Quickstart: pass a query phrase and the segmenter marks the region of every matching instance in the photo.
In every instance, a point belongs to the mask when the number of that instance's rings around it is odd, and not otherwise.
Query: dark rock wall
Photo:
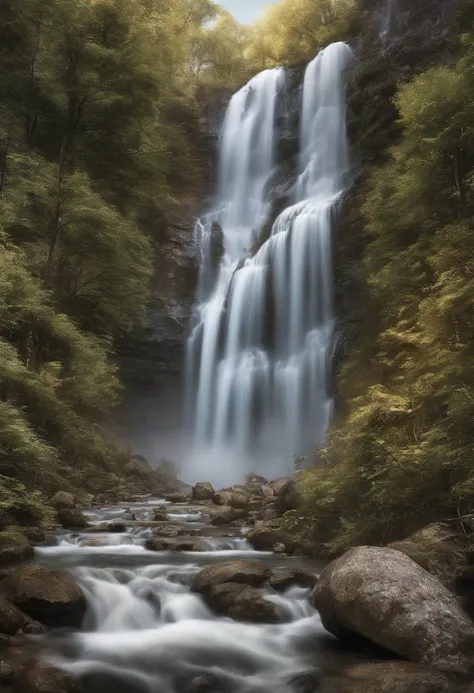
[[[191,142],[189,154],[191,175],[186,179],[180,179],[178,171],[171,181],[173,200],[164,207],[144,210],[142,222],[154,246],[154,272],[151,282],[145,325],[123,339],[118,348],[118,363],[124,387],[123,402],[114,416],[113,427],[118,438],[124,445],[147,456],[151,462],[159,462],[164,456],[173,454],[175,445],[174,432],[181,427],[183,406],[185,346],[195,298],[198,274],[198,264],[194,236],[195,223],[215,189],[217,140],[226,102],[230,95],[218,90],[198,94],[196,110],[182,109],[175,116],[184,120],[184,132]]]

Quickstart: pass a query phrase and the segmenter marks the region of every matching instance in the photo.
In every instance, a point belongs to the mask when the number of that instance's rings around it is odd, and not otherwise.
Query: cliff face
[[[124,387],[123,403],[116,413],[114,424],[118,437],[125,444],[157,461],[166,453],[167,449],[155,448],[155,441],[166,438],[168,430],[176,430],[181,424],[183,404],[185,346],[195,298],[198,273],[198,263],[194,237],[195,220],[202,212],[208,199],[215,190],[217,140],[221,122],[229,94],[217,91],[199,93],[195,109],[179,103],[171,117],[182,124],[183,135],[189,143],[189,171],[171,174],[172,199],[162,208],[144,209],[142,223],[152,241],[154,249],[154,271],[150,286],[150,297],[144,326],[126,337],[118,347],[118,363]]]
[[[354,271],[360,261],[364,249],[369,240],[365,231],[361,208],[362,200],[372,165],[382,162],[388,155],[388,150],[397,140],[400,134],[396,109],[392,101],[398,84],[409,79],[443,59],[451,47],[449,30],[459,0],[363,0],[361,13],[354,31],[358,37],[353,43],[356,59],[349,78],[347,100],[348,133],[351,147],[352,168],[350,185],[343,201],[335,239],[335,299],[337,315],[334,366],[335,371],[347,354],[357,343],[361,335],[361,325],[367,307],[366,288],[357,281]]]

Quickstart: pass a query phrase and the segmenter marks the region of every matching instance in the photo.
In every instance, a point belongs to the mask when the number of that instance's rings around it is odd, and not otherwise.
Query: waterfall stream
[[[324,50],[306,67],[302,95],[298,173],[291,204],[276,218],[268,238],[261,235],[269,219],[272,200],[270,179],[275,167],[275,151],[279,134],[276,125],[276,103],[284,88],[285,73],[282,69],[268,70],[256,76],[230,100],[220,139],[218,196],[212,211],[197,223],[197,235],[202,257],[196,321],[188,342],[187,361],[188,416],[194,431],[194,448],[206,452],[190,466],[190,473],[227,482],[257,468],[263,473],[284,474],[292,470],[292,457],[306,454],[324,438],[332,410],[329,381],[333,327],[331,234],[334,213],[344,189],[348,161],[345,125],[345,77],[352,50],[344,43],[335,43]]]
[[[157,498],[129,505],[85,510],[90,527],[77,533],[62,533],[49,537],[49,546],[36,547],[36,561],[50,568],[68,570],[86,595],[88,608],[80,631],[58,630],[36,638],[43,660],[74,675],[90,693],[311,693],[315,690],[327,693],[334,690],[332,679],[353,657],[344,655],[334,638],[324,631],[318,614],[311,602],[311,587],[295,585],[276,589],[269,584],[258,587],[261,597],[272,604],[276,617],[273,622],[243,622],[215,612],[201,595],[190,589],[193,578],[203,567],[235,559],[257,559],[257,567],[264,561],[269,574],[287,576],[290,568],[313,576],[319,565],[312,559],[257,552],[230,527],[213,527],[209,522],[206,505],[172,506]],[[173,541],[194,541],[200,544],[192,551],[154,551],[146,549],[146,541],[162,524],[179,529],[183,535]],[[167,522],[152,522],[156,507],[167,510]],[[110,521],[124,523],[123,531],[111,534]],[[131,510],[136,520],[129,520]]]

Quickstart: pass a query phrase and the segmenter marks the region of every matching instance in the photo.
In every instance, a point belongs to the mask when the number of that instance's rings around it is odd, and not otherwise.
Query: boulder
[[[131,455],[129,462],[126,463],[124,467],[124,472],[126,477],[132,477],[143,478],[147,479],[153,473],[153,469],[147,460],[143,456],[139,455]]]
[[[2,634],[13,635],[24,626],[27,621],[25,616],[14,604],[4,597],[0,595],[0,633]]]
[[[265,564],[257,561],[241,560],[233,560],[220,563],[213,564],[202,569],[194,576],[191,587],[192,591],[204,594],[208,592],[211,587],[225,583],[235,583],[248,585],[256,587],[262,584],[270,577],[271,573]]]
[[[184,528],[166,522],[161,524],[154,527],[151,532],[151,537],[159,537],[172,538],[177,537],[184,534]]]
[[[444,581],[448,581],[458,568],[466,564],[466,556],[468,547],[466,537],[459,531],[448,524],[440,523],[432,523],[416,532],[403,540],[391,543],[389,547],[402,552],[424,568]]]
[[[211,586],[205,593],[205,599],[209,606],[219,613],[230,617],[238,621],[261,623],[275,623],[279,620],[275,606],[270,601],[265,600],[261,592],[254,587],[244,584],[228,582]]]
[[[256,528],[247,533],[246,538],[257,551],[273,551],[276,545],[283,545],[285,548],[285,553],[292,554],[303,553],[304,547],[302,542],[295,536],[283,530],[271,529],[267,528],[263,529],[256,529]]]
[[[263,495],[262,485],[257,480],[253,480],[248,482],[243,486],[241,488],[249,493],[253,496],[257,496],[262,497]]]
[[[198,540],[186,539],[188,540],[180,539],[175,539],[177,540],[155,537],[148,538],[145,543],[145,548],[151,551],[184,552],[201,552],[205,550],[205,548]]]
[[[376,663],[369,663],[357,665],[344,672],[345,678],[341,693],[380,693],[448,693],[451,689],[448,680],[444,674],[429,667],[400,661],[385,661]]]
[[[281,478],[271,482],[271,485],[274,491],[275,495],[282,498],[282,497],[286,496],[289,492],[294,490],[296,486],[294,478]]]
[[[0,565],[4,565],[21,562],[32,557],[34,553],[34,551],[27,538],[24,534],[11,530],[8,530],[0,532]]]
[[[50,570],[40,565],[29,565],[18,568],[0,583],[0,595],[9,600],[32,618],[47,626],[70,626],[79,628],[86,610],[86,599],[81,589],[67,573]]]
[[[164,522],[168,520],[168,516],[167,511],[165,507],[159,507],[153,510],[153,517],[154,521],[157,521]]]
[[[57,511],[57,517],[58,521],[65,529],[78,529],[87,527],[88,523],[86,518],[80,510],[75,508],[65,508]]]
[[[254,496],[251,499],[248,506],[248,511],[251,512],[259,511],[261,509],[262,505],[262,498]]]
[[[18,688],[21,693],[79,693],[83,690],[78,682],[68,673],[58,669],[50,665],[42,663],[38,663],[33,666],[28,668],[21,673]]]
[[[21,531],[27,538],[27,539],[34,544],[45,542],[46,538],[45,532],[41,528],[37,527],[24,527]]]
[[[272,486],[268,485],[262,485],[262,495],[267,498],[268,497],[272,497],[276,494]]]
[[[215,504],[219,506],[221,506],[228,505],[228,501],[231,497],[232,496],[232,492],[228,491],[222,491],[215,493],[212,499]]]
[[[314,599],[325,628],[342,639],[359,635],[413,662],[432,665],[440,669],[462,672],[474,670],[474,624],[462,610],[455,596],[435,577],[431,575],[405,555],[392,549],[365,546],[353,548],[324,568],[314,592]]]
[[[316,671],[308,671],[290,676],[287,682],[289,690],[295,693],[315,693],[321,691],[321,674]]]
[[[227,502],[228,505],[235,509],[244,510],[248,510],[252,498],[252,494],[246,490],[237,489],[230,493]]]
[[[125,533],[127,530],[127,526],[122,522],[112,522],[107,524],[107,531],[111,533]]]
[[[211,520],[211,524],[219,526],[229,524],[238,519],[238,515],[235,509],[228,505],[224,505],[216,508],[210,508],[206,509],[206,513],[210,514]]]
[[[286,570],[275,573],[268,581],[268,586],[277,591],[283,591],[292,586],[297,585],[303,587],[314,588],[318,581],[318,576],[315,574],[308,571],[300,570],[291,571]]]
[[[59,491],[49,499],[48,504],[57,510],[74,508],[76,504],[74,495],[68,492],[64,491]]]
[[[198,482],[193,488],[192,493],[195,500],[201,501],[212,500],[215,493],[214,489],[211,483],[207,482]]]

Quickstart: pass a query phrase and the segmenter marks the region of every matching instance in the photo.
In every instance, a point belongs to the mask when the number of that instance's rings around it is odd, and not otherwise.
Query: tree
[[[474,47],[471,37],[462,37],[463,54],[455,64],[431,68],[400,88],[395,100],[403,133],[400,142],[391,149],[389,162],[373,171],[363,210],[372,239],[367,248],[360,274],[369,287],[370,309],[364,323],[364,340],[341,369],[340,384],[348,406],[348,416],[336,421],[321,459],[322,467],[310,470],[304,479],[310,515],[314,518],[314,532],[331,537],[341,548],[354,543],[394,540],[431,521],[468,513],[474,505],[473,429],[474,405],[474,315],[472,309],[474,294],[474,258],[471,247],[474,224],[474,199],[472,185],[474,170],[474,77],[472,66]]]

